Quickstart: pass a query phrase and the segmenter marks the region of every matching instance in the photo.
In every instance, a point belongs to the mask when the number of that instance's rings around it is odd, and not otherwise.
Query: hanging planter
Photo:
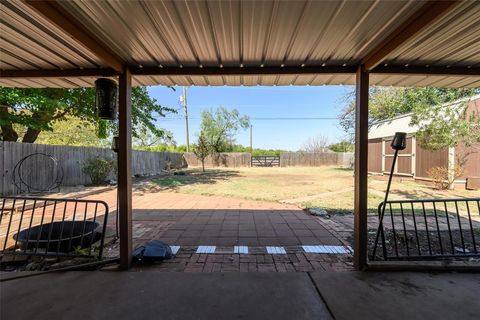
[[[115,120],[117,117],[117,86],[116,82],[110,79],[106,78],[101,78],[95,81],[96,95],[96,104],[97,114],[99,118],[109,120]]]

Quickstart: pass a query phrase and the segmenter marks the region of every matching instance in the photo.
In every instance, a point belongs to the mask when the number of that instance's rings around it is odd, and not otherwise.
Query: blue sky
[[[187,87],[187,93],[188,111],[189,115],[190,141],[195,142],[199,131],[201,119],[201,110],[222,106],[228,109],[238,109],[240,114],[250,116],[253,127],[253,144],[254,148],[298,150],[308,138],[322,134],[328,136],[331,142],[339,141],[344,137],[344,133],[338,126],[338,120],[267,120],[255,119],[264,117],[291,118],[336,118],[342,106],[342,98],[349,87],[343,86],[297,86],[275,87],[258,86],[252,87],[228,87]],[[185,129],[183,108],[179,100],[182,91],[182,87],[177,87],[175,92],[169,88],[158,86],[148,88],[149,92],[160,104],[178,109],[178,114],[169,116],[158,120],[158,126],[173,132],[177,144],[185,144]],[[238,133],[237,143],[247,146],[249,145],[249,130]]]

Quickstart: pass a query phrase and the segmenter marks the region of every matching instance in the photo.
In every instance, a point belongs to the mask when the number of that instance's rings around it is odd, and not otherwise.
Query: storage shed
[[[453,171],[455,163],[456,156],[462,154],[468,154],[466,158],[465,174],[454,182],[457,184],[464,184],[468,181],[469,187],[475,187],[480,179],[480,143],[468,148],[462,145],[445,149],[433,151],[423,149],[417,141],[415,136],[420,127],[411,124],[411,114],[406,114],[389,120],[383,121],[373,124],[369,131],[368,170],[370,174],[388,174],[392,164],[394,151],[389,146],[395,132],[407,132],[407,146],[405,150],[400,151],[396,166],[394,170],[395,174],[401,176],[407,176],[421,180],[431,180],[427,172],[432,168],[438,166],[448,168]],[[458,100],[445,105],[448,108],[465,108],[465,112],[468,114],[475,112],[480,114],[480,94],[467,99]]]

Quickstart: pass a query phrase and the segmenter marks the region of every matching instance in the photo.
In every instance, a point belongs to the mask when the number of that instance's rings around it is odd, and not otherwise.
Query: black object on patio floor
[[[133,252],[133,257],[135,261],[153,262],[160,261],[166,259],[170,259],[173,255],[172,251],[169,245],[161,241],[157,240],[152,240],[145,244],[136,248]]]
[[[88,248],[102,237],[102,232],[99,230],[100,224],[92,221],[58,221],[51,223],[45,224],[25,229],[14,235],[13,238],[18,241],[22,250],[44,249],[48,252],[53,252],[55,251],[67,253],[73,251],[77,248]]]

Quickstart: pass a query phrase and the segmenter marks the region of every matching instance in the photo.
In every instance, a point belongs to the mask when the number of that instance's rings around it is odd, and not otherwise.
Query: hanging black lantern
[[[406,133],[402,132],[396,132],[391,144],[392,149],[397,150],[404,150],[406,147]]]
[[[110,79],[106,78],[101,78],[95,81],[96,95],[96,104],[97,114],[99,118],[109,120],[115,120],[117,117],[117,86],[116,82]]]

